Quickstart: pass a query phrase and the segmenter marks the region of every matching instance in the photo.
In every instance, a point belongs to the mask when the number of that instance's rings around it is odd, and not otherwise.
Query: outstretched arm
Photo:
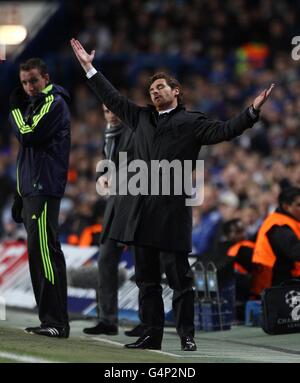
[[[106,78],[99,72],[95,70],[92,64],[95,54],[95,49],[89,55],[82,46],[79,41],[73,38],[71,41],[72,48],[79,62],[84,70],[88,74],[88,78],[92,72],[92,76],[88,79],[88,84],[99,98],[107,107],[111,111],[123,121],[126,125],[135,130],[138,124],[139,115],[141,108],[120,94]]]
[[[257,121],[259,117],[260,108],[262,107],[269,97],[275,85],[273,83],[269,88],[260,93],[254,100],[253,104],[243,112],[237,116],[227,121],[221,121],[208,119],[203,113],[197,120],[195,126],[196,137],[200,145],[208,145],[230,140],[242,134],[247,129],[252,127]]]

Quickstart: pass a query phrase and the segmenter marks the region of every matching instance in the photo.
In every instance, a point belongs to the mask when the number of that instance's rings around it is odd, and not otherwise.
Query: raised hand
[[[271,84],[271,86],[267,89],[266,89],[257,96],[254,101],[253,104],[254,109],[259,110],[261,107],[266,101],[269,97],[273,88],[275,87],[275,84]]]
[[[80,42],[74,38],[73,37],[70,41],[73,50],[78,60],[85,71],[86,73],[93,67],[92,64],[95,54],[95,50],[93,50],[89,55],[82,46]]]

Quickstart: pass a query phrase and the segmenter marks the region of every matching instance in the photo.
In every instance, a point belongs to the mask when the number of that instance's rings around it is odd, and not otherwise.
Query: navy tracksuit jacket
[[[39,96],[31,97],[31,102],[24,113],[18,108],[11,111],[9,119],[10,123],[17,138],[20,143],[20,149],[17,162],[17,189],[20,196],[27,197],[41,195],[47,195],[61,198],[63,196],[66,184],[70,149],[70,113],[67,104],[69,97],[68,92],[58,85],[50,84],[43,91]]]

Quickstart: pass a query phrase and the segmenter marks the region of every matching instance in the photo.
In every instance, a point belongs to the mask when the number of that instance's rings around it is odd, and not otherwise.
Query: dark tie
[[[159,114],[158,119],[160,121],[161,121],[167,117],[168,115],[168,113],[167,112]]]

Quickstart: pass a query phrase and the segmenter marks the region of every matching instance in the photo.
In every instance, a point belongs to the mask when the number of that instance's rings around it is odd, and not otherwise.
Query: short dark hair
[[[148,90],[150,90],[150,88],[154,81],[155,81],[158,79],[165,79],[167,84],[171,87],[171,89],[179,88],[179,94],[177,95],[178,103],[183,103],[183,96],[181,90],[181,86],[178,80],[174,77],[164,72],[159,72],[161,73],[157,73],[150,77],[148,81]]]
[[[300,188],[298,187],[291,186],[291,187],[284,188],[281,192],[278,198],[279,205],[282,209],[283,208],[283,204],[291,205],[298,196],[300,196]]]
[[[25,62],[21,63],[19,69],[21,71],[28,71],[32,69],[38,69],[41,75],[45,75],[49,73],[48,70],[47,66],[44,61],[39,58],[30,58]]]
[[[222,228],[222,232],[223,230],[224,235],[228,236],[232,231],[234,229],[239,225],[242,223],[241,219],[237,218],[233,219],[232,219],[223,223]]]

